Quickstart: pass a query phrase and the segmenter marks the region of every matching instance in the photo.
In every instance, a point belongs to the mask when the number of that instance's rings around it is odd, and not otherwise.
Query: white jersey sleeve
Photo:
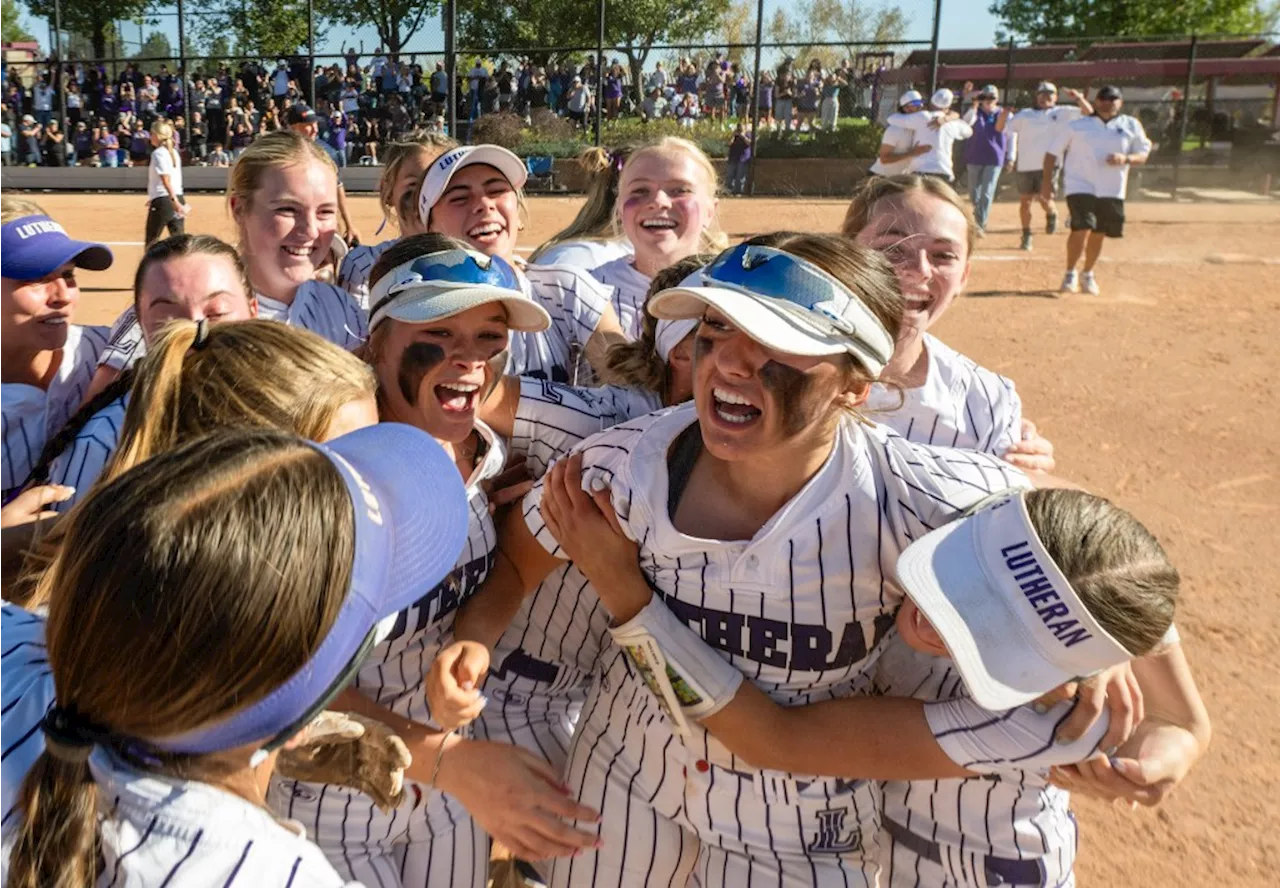
[[[551,317],[551,328],[539,333],[518,333],[511,336],[509,373],[566,382],[589,382],[593,376],[583,357],[586,344],[594,333],[602,315],[610,304],[609,291],[583,270],[564,266],[529,265],[524,270],[528,295],[542,306]]]
[[[364,344],[368,337],[368,314],[349,293],[336,285],[320,281],[307,281],[298,288],[288,315],[289,325],[308,330],[350,351]]]
[[[968,696],[927,703],[925,709],[926,719],[941,749],[958,765],[974,772],[988,774],[1045,770],[1053,766],[1077,763],[1091,756],[1107,731],[1109,719],[1105,712],[1082,737],[1070,743],[1058,743],[1056,737],[1057,730],[1070,715],[1076,705],[1074,701],[1063,701],[1040,715],[1029,705],[1002,712],[986,711]]]
[[[364,310],[370,310],[370,287],[369,280],[370,274],[379,257],[392,245],[398,241],[392,239],[376,245],[360,245],[350,249],[342,259],[338,274],[338,285],[349,293]]]
[[[49,471],[49,482],[75,488],[75,493],[69,499],[53,506],[55,511],[64,513],[87,496],[100,477],[107,463],[119,444],[127,408],[127,393],[94,414],[79,431],[69,448],[53,459]]]
[[[109,367],[119,372],[131,367],[145,354],[146,346],[142,330],[133,306],[129,306],[118,318],[111,327],[108,342],[99,359],[99,365]]]
[[[3,809],[3,831],[8,834],[18,815],[16,808],[23,779],[45,748],[40,723],[54,701],[54,685],[45,645],[45,618],[5,602],[0,608],[0,660],[4,677],[0,713],[3,753],[0,763],[3,774],[0,804]]]
[[[623,256],[592,270],[592,276],[611,291],[611,302],[626,336],[633,340],[640,338],[643,329],[644,307],[652,280],[634,267],[631,256]]]
[[[520,378],[521,392],[511,442],[511,451],[526,456],[528,467],[535,477],[540,477],[552,463],[590,436],[632,418],[661,408],[661,402],[656,394],[629,387],[610,386],[582,388],[531,378]]]

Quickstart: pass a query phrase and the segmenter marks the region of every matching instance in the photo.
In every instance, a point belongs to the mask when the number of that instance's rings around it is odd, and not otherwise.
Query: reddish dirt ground
[[[1018,253],[1016,206],[998,204],[974,262],[968,297],[958,302],[937,330],[950,344],[1016,381],[1028,414],[1057,446],[1060,473],[1133,510],[1160,535],[1185,579],[1178,623],[1214,721],[1213,747],[1186,783],[1158,810],[1121,811],[1083,799],[1076,803],[1083,831],[1079,883],[1092,886],[1275,885],[1280,867],[1280,688],[1273,659],[1280,648],[1280,554],[1274,522],[1280,519],[1280,398],[1275,377],[1280,373],[1280,259],[1280,202],[1239,204],[1131,203],[1127,237],[1107,244],[1099,275],[1104,295],[1056,298],[1066,237],[1038,235],[1034,254]],[[41,195],[35,197],[77,236],[113,241],[141,241],[145,212],[143,196]],[[843,201],[735,199],[720,204],[726,230],[738,237],[782,227],[812,231],[835,230],[844,212]],[[108,323],[125,303],[140,246],[119,246],[113,270],[83,276],[82,322]],[[569,220],[580,204],[576,198],[536,198],[524,241],[533,247]],[[220,197],[196,196],[188,230],[232,234]],[[372,238],[379,216],[373,198],[354,197],[353,214],[366,239]]]

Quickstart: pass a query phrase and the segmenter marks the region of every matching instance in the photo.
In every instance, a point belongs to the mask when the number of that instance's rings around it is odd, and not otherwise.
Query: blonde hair
[[[670,155],[682,153],[691,158],[704,175],[712,200],[718,194],[720,186],[715,168],[709,157],[692,141],[678,137],[668,136],[636,149],[628,156],[619,176],[612,217],[613,231],[618,235],[622,234],[621,219],[621,209],[623,201],[621,190],[629,168],[641,157],[648,155]],[[721,230],[718,215],[713,212],[712,224],[702,231],[699,243],[699,252],[720,252],[728,246],[728,236]]]
[[[956,208],[964,217],[966,228],[966,257],[972,254],[976,241],[977,226],[971,211],[951,186],[940,178],[915,174],[905,174],[887,177],[877,176],[866,179],[856,192],[848,209],[841,227],[841,234],[852,241],[868,224],[878,203],[882,200],[921,192],[945,202]]]
[[[146,741],[209,725],[265,697],[305,666],[330,631],[348,591],[354,556],[353,504],[338,469],[321,453],[290,435],[259,431],[208,437],[161,456],[99,488],[65,518],[66,540],[40,584],[43,599],[49,602],[45,654],[52,672],[59,709],[87,724],[98,743],[135,766],[188,779],[222,780],[248,768],[244,756],[153,753]],[[44,749],[22,782],[8,884],[14,888],[78,888],[95,883],[100,863],[97,817],[99,794],[84,751],[48,735]],[[139,664],[145,664],[145,680],[139,680]]]
[[[150,128],[150,135],[160,141],[160,146],[167,149],[175,166],[180,164],[179,156],[174,146],[174,128],[164,117],[153,122]]]
[[[8,196],[3,196],[0,200],[0,224],[5,224],[16,219],[34,215],[49,215],[42,207],[33,201],[23,198]]]
[[[616,238],[618,234],[614,216],[620,173],[626,157],[625,150],[610,151],[600,147],[590,147],[579,153],[576,160],[587,176],[586,200],[571,223],[539,247],[530,257],[530,263],[536,263],[541,254],[553,246],[567,241],[578,240],[604,241]]]
[[[1135,657],[1145,655],[1158,645],[1173,622],[1181,578],[1155,536],[1132,515],[1107,500],[1081,491],[1062,489],[1038,489],[1024,494],[1028,514],[1045,549],[1101,627]]]
[[[685,258],[658,272],[653,278],[647,292],[640,336],[635,340],[617,343],[609,347],[606,354],[604,370],[601,374],[602,381],[607,384],[636,387],[659,394],[666,403],[670,395],[670,367],[657,352],[656,339],[657,319],[647,312],[648,302],[658,293],[674,287],[697,270],[713,261],[716,257],[711,254],[696,254]]]
[[[393,142],[386,147],[382,160],[384,167],[379,184],[379,203],[385,219],[393,222],[401,229],[403,221],[395,204],[394,186],[400,168],[407,159],[421,153],[427,155],[432,162],[442,154],[459,146],[455,139],[443,134],[420,130],[405,136],[402,140]],[[415,198],[414,206],[416,215],[417,202]]]
[[[184,320],[167,324],[138,366],[117,449],[103,471],[102,482],[110,481],[130,468],[185,441],[224,427],[250,427],[284,429],[309,440],[323,439],[339,408],[357,399],[374,396],[373,373],[356,357],[312,332],[265,320],[249,320],[206,326],[202,345],[194,346],[201,325]]]
[[[241,248],[243,253],[243,224],[238,217],[238,213],[251,207],[255,195],[262,186],[263,179],[270,170],[285,168],[306,162],[319,163],[333,173],[336,181],[339,171],[330,156],[314,141],[287,130],[279,130],[257,137],[244,151],[232,166],[228,180],[227,198],[229,210],[233,200],[239,209],[231,211],[240,230]]]

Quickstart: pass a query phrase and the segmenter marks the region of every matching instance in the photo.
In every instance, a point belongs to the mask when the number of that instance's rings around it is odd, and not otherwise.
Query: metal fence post
[[[606,7],[606,0],[599,0],[598,7],[598,33],[596,63],[596,85],[594,131],[594,143],[597,147],[601,145],[602,139],[604,66],[603,54],[605,41]]]
[[[314,0],[307,0],[308,46],[308,63],[306,79],[305,93],[309,104],[314,109],[316,104],[315,89],[315,77],[314,73],[315,63],[315,38],[314,15]]]
[[[1182,116],[1179,129],[1179,139],[1174,157],[1173,179],[1171,195],[1176,200],[1179,187],[1183,148],[1186,139],[1189,122],[1191,93],[1193,86],[1198,44],[1198,37],[1193,33],[1189,47],[1187,62],[1187,71],[1182,104]]]
[[[447,126],[449,136],[458,140],[457,125],[458,84],[456,77],[457,54],[456,49],[456,0],[446,0],[445,43],[445,64],[447,75]]]
[[[61,0],[55,0],[55,55],[57,63],[51,86],[56,90],[59,98],[60,114],[60,126],[63,130],[64,138],[64,151],[70,147],[66,145],[67,133],[67,115],[65,89],[64,60],[62,56],[61,23]]]
[[[943,0],[935,0],[935,4],[931,45],[931,57],[929,69],[929,91],[931,95],[937,88],[937,79],[939,64],[940,25]]]
[[[1004,86],[1004,101],[1006,104],[1011,101],[1010,96],[1013,78],[1013,72],[1015,65],[1015,39],[1011,36],[1008,41],[1008,49],[1006,65],[1006,76]]]
[[[760,83],[762,63],[764,0],[758,0],[757,11],[757,22],[755,42],[755,64],[752,84],[751,99],[754,106],[752,110],[751,153],[749,164],[747,194],[754,197],[756,182],[756,170],[758,135],[760,119]]]
[[[179,45],[178,50],[179,55],[178,66],[181,92],[183,99],[185,134],[186,145],[180,147],[186,147],[189,151],[192,130],[191,109],[190,80],[188,76],[186,56],[184,22],[184,0],[177,0],[177,32]]]

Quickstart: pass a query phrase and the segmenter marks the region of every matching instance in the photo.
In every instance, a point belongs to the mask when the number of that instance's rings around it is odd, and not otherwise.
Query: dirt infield
[[[1127,812],[1082,800],[1076,805],[1083,829],[1079,882],[1091,886],[1274,886],[1280,864],[1280,690],[1274,659],[1280,648],[1280,553],[1276,531],[1280,518],[1280,347],[1280,202],[1233,204],[1131,203],[1128,235],[1108,244],[1098,275],[1104,295],[1056,298],[1066,237],[1037,235],[1034,254],[1018,253],[1016,206],[999,203],[974,263],[969,295],[955,307],[938,331],[950,344],[1017,382],[1027,413],[1058,448],[1060,473],[1136,511],[1163,539],[1186,582],[1178,623],[1215,723],[1214,747],[1193,776],[1160,810]],[[76,236],[119,242],[141,241],[145,214],[143,196],[37,195],[37,199]],[[722,201],[721,214],[728,232],[740,237],[780,227],[812,231],[834,230],[843,215],[843,201],[758,199]],[[127,289],[141,246],[117,245],[117,264],[109,272],[82,275],[81,321],[107,323],[130,298]],[[525,243],[534,246],[573,216],[577,198],[534,198]],[[230,235],[231,227],[220,199],[195,195],[188,230]],[[355,197],[353,214],[366,240],[371,240],[378,221],[374,199]]]

